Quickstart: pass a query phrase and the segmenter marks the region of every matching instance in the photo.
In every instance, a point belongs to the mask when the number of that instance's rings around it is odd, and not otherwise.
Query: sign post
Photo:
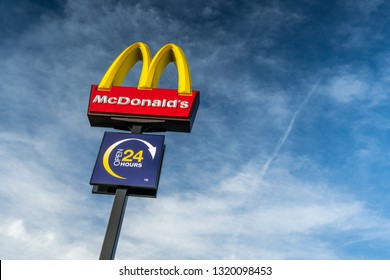
[[[146,135],[142,132],[160,132],[169,131],[190,133],[192,128],[200,101],[200,92],[192,89],[190,73],[187,61],[184,54],[180,48],[173,44],[168,44],[161,48],[152,59],[149,49],[146,44],[138,42],[125,49],[112,64],[98,85],[92,85],[88,109],[88,116],[91,126],[98,127],[107,127],[129,131],[132,133],[123,133],[105,132],[90,181],[92,187],[92,193],[115,195],[113,205],[101,251],[100,260],[113,260],[115,255],[127,203],[127,196],[156,197],[165,147],[164,143],[165,135]],[[157,85],[161,75],[166,67],[171,62],[175,64],[178,72],[178,89],[158,89]],[[138,61],[142,61],[142,68],[138,88],[120,86],[130,70]]]
[[[105,236],[103,243],[99,260],[113,260],[115,256],[117,246],[121,229],[123,219],[127,203],[127,190],[124,188],[117,188],[114,201]]]
[[[115,196],[112,208],[103,243],[99,260],[114,260],[117,246],[119,239],[120,234],[123,220],[127,204],[127,189],[122,187],[120,188],[118,187],[115,192]],[[132,134],[142,134],[142,126],[138,125],[133,125],[133,127],[131,130]]]

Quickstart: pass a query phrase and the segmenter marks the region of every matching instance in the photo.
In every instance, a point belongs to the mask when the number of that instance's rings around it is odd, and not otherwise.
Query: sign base
[[[126,189],[127,191],[126,196],[134,196],[143,197],[156,198],[157,196],[157,188],[153,189],[149,188],[147,188],[127,187]],[[96,194],[115,195],[118,188],[118,186],[117,186],[93,185],[92,192],[94,194]]]

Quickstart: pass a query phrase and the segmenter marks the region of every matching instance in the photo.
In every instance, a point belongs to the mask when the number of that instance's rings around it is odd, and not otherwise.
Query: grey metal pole
[[[120,234],[123,219],[127,203],[127,190],[122,188],[117,188],[114,201],[105,236],[99,260],[113,260],[115,257],[116,250]]]
[[[118,187],[116,190],[115,196],[111,213],[107,227],[105,237],[103,243],[101,252],[99,260],[114,260],[117,246],[120,234],[122,223],[127,203],[127,189]],[[133,125],[131,131],[132,134],[142,134],[143,125]]]

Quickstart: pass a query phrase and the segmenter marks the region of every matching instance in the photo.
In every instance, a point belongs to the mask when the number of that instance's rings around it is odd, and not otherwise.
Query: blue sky
[[[157,199],[129,197],[116,259],[390,259],[389,131],[390,37],[388,31],[390,4],[383,0],[335,1],[118,1],[75,0],[46,2],[5,0],[0,5],[0,68],[0,193],[0,259],[98,259],[113,200],[112,196],[92,195],[89,181],[103,135],[108,129],[90,127],[86,114],[91,83],[97,85],[110,64],[123,49],[137,41],[146,42],[153,53],[169,42],[179,45],[186,55],[191,69],[193,88],[201,92],[201,102],[192,134],[165,132],[166,150]],[[169,65],[159,84],[160,88],[177,88],[176,67]],[[136,86],[141,68],[138,63],[125,80],[125,85]]]

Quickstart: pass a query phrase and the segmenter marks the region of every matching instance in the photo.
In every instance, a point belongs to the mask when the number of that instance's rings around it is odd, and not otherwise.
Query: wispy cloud
[[[133,213],[124,225],[123,238],[118,254],[118,258],[153,259],[156,255],[165,259],[172,259],[179,255],[188,259],[206,258],[210,259],[275,258],[287,259],[292,258],[310,259],[315,258],[332,259],[346,257],[335,245],[332,236],[340,234],[350,237],[339,241],[341,246],[348,246],[350,240],[361,240],[358,242],[369,242],[371,233],[388,231],[389,221],[385,219],[378,219],[359,201],[345,194],[341,194],[322,184],[313,185],[293,177],[280,163],[268,177],[260,189],[254,179],[258,171],[255,163],[251,163],[232,176],[226,178],[217,185],[206,185],[208,192],[191,192],[161,197],[145,207],[137,207],[138,211]],[[146,202],[134,201],[133,204],[146,206]],[[237,226],[241,228],[239,236],[234,236]],[[384,242],[390,242],[387,238],[382,236]],[[149,241],[139,246],[141,240]],[[365,235],[360,235],[363,229]]]
[[[347,74],[345,75],[341,75],[334,78],[331,83],[330,88],[329,95],[337,101],[343,103],[348,103],[355,100],[361,100],[367,98],[368,90],[368,85],[365,81],[360,79],[357,75]]]
[[[306,105],[308,103],[312,96],[315,92],[322,78],[320,78],[314,85],[312,88],[305,97],[296,110],[292,116],[288,125],[285,131],[275,146],[274,149],[269,157],[261,169],[259,176],[255,177],[258,182],[260,186],[262,182],[264,177],[267,173],[270,166],[272,162],[278,155],[281,149],[288,138],[295,123],[296,119],[301,111]]]

